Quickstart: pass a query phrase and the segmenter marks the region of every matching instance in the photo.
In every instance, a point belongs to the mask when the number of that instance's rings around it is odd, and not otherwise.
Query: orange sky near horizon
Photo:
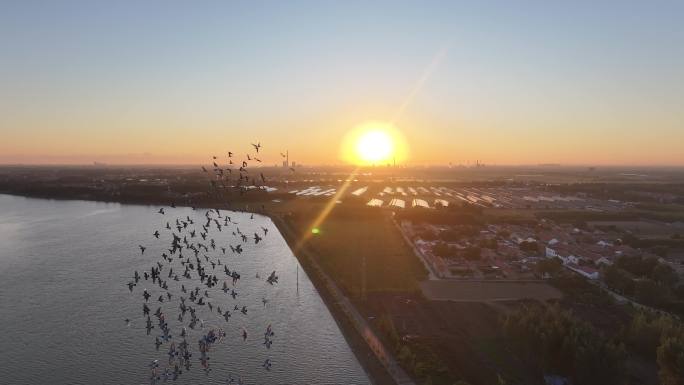
[[[90,164],[95,161],[110,164],[197,164],[209,162],[210,156],[224,154],[230,150],[238,153],[252,151],[250,144],[259,140],[263,144],[262,159],[266,165],[281,163],[280,153],[289,150],[292,160],[311,165],[345,163],[340,154],[340,147],[346,134],[359,124],[369,120],[380,120],[368,113],[339,112],[339,116],[321,116],[320,121],[284,122],[243,123],[232,128],[230,122],[204,120],[201,128],[189,128],[193,124],[184,125],[182,117],[161,123],[165,130],[158,129],[154,123],[139,123],[135,117],[131,121],[101,122],[94,120],[78,122],[66,118],[59,129],[6,131],[0,144],[0,164]],[[515,122],[510,120],[506,129],[496,128],[496,121],[435,122],[428,116],[408,112],[398,127],[408,143],[407,165],[427,165],[466,164],[478,161],[490,164],[509,165],[551,163],[570,165],[684,165],[680,144],[684,142],[684,134],[675,130],[655,131],[647,135],[626,135],[620,133],[620,128],[607,126],[601,131],[584,128],[573,129],[571,124],[555,131],[535,127],[510,129]],[[87,129],[95,124],[103,129]],[[388,107],[383,112],[387,115]]]
[[[332,129],[310,134],[306,143],[289,134],[289,129],[260,137],[255,129],[253,135],[231,135],[230,130],[219,133],[213,130],[204,138],[197,138],[197,134],[180,134],[165,138],[156,138],[153,134],[141,132],[104,135],[97,133],[91,135],[43,134],[39,143],[30,137],[17,137],[0,143],[0,164],[90,164],[96,162],[111,164],[200,164],[209,162],[212,155],[224,155],[229,151],[240,153],[253,152],[250,143],[260,141],[263,146],[261,157],[265,165],[278,164],[283,160],[278,153],[289,150],[291,160],[308,165],[327,165],[346,164],[339,154],[343,138],[349,129]],[[408,143],[408,155],[404,165],[427,165],[466,164],[478,161],[488,164],[509,165],[524,165],[544,163],[556,163],[567,165],[684,165],[684,156],[681,151],[682,140],[671,140],[666,136],[653,136],[646,140],[616,137],[609,144],[600,135],[579,137],[572,135],[554,135],[550,137],[520,139],[514,134],[495,136],[481,135],[477,129],[461,128],[457,135],[445,135],[430,129],[402,129]]]

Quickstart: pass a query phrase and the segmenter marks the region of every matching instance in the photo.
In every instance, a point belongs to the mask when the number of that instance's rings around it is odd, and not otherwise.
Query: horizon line
[[[393,165],[389,164],[367,165],[360,167],[363,169],[384,169],[391,168],[404,169],[434,167],[434,168],[471,169],[483,169],[501,167],[517,167],[566,168],[581,167],[593,168],[604,167],[610,168],[625,167],[648,168],[684,168],[684,163],[680,164],[614,163],[501,163],[479,163],[480,167],[475,163],[471,164],[427,163],[417,163],[413,164]],[[81,163],[0,163],[0,167],[88,167],[92,168],[105,167],[114,167],[118,168],[125,167],[199,167],[208,163],[112,163],[103,162]],[[359,167],[358,165],[342,163],[305,163],[294,166],[305,168],[329,167],[340,168],[350,168]],[[282,166],[277,164],[271,165],[262,165],[250,166],[256,168],[282,168]]]

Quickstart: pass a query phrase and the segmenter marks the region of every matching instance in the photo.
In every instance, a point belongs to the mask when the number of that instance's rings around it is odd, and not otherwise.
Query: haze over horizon
[[[279,152],[287,149],[299,164],[341,164],[341,146],[347,133],[367,121],[392,121],[407,143],[406,165],[481,162],[488,164],[684,165],[684,30],[682,1],[554,4],[526,1],[515,7],[503,7],[503,2],[473,5],[435,2],[378,2],[204,3],[200,5],[179,2],[119,3],[21,1],[5,4],[0,15],[0,82],[0,164],[89,164],[95,161],[113,164],[194,164],[208,161],[206,155],[248,150],[249,144],[260,140],[265,149],[264,164],[280,163]]]

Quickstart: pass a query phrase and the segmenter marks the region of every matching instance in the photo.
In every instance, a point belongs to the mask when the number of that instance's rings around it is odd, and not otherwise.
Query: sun
[[[390,164],[394,164],[405,161],[407,152],[406,150],[407,146],[403,136],[393,124],[380,121],[368,121],[357,126],[346,134],[341,147],[341,158],[346,162],[360,166],[377,166]]]
[[[362,161],[368,163],[376,163],[388,161],[391,157],[393,150],[393,144],[390,135],[386,132],[377,129],[373,129],[364,133],[362,133],[357,142],[356,147],[357,156]]]

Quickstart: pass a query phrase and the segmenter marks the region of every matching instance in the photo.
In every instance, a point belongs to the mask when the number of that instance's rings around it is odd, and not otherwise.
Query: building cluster
[[[608,232],[597,229],[580,229],[570,225],[556,224],[547,220],[542,220],[536,225],[489,224],[485,226],[417,224],[409,221],[402,221],[400,226],[402,231],[413,244],[415,251],[435,275],[441,278],[473,278],[524,279],[539,278],[540,272],[535,267],[540,261],[557,259],[562,266],[592,280],[600,279],[602,266],[612,265],[620,256],[639,256],[646,257],[655,256],[624,244],[618,232]]]
[[[483,228],[474,228],[470,226],[418,224],[408,221],[401,221],[401,228],[404,233],[412,242],[416,253],[437,277],[441,278],[512,279],[534,278],[534,266],[538,260],[545,258],[540,252],[527,252],[525,240],[519,242],[507,233],[503,226],[494,225]]]

